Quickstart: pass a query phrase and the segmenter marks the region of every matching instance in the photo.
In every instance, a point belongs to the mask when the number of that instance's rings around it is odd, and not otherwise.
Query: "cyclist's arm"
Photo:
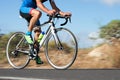
[[[62,16],[71,16],[71,13],[68,12],[64,12],[59,9],[56,5],[54,1],[55,0],[49,0],[52,7],[54,9]]]
[[[39,8],[46,13],[48,13],[49,9],[45,7],[41,1],[40,0],[36,0],[36,3]]]
[[[53,9],[54,9],[58,12],[62,11],[56,6],[56,5],[54,1],[55,0],[49,0],[50,3]]]

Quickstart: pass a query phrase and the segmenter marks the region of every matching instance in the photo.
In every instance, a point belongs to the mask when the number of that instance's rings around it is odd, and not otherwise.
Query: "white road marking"
[[[15,77],[6,77],[2,76],[1,75],[0,80],[3,79],[9,80],[7,79],[16,80],[51,80],[49,79],[39,79],[31,78],[27,78]]]

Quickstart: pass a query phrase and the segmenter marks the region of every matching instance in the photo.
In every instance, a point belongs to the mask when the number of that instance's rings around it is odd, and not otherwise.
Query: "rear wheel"
[[[59,40],[57,41],[56,41],[54,36],[53,35],[51,36],[50,37],[47,42],[46,45],[46,56],[48,61],[54,68],[59,69],[66,69],[70,67],[74,62],[76,58],[78,49],[77,42],[75,37],[73,33],[67,29],[65,28],[59,28],[57,29],[56,30],[56,35],[57,35]]]
[[[13,34],[12,34],[7,44],[6,50],[6,54],[8,61],[13,68],[18,69],[25,68],[23,67],[27,66],[27,64],[28,64],[30,60],[29,55],[29,45],[25,39],[24,37],[24,33],[22,32],[17,32]]]

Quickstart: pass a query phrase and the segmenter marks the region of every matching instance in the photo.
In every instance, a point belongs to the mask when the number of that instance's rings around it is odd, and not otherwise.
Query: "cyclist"
[[[39,17],[40,18],[42,14],[42,11],[48,14],[48,15],[52,15],[51,16],[55,14],[56,13],[58,13],[62,16],[71,16],[71,13],[67,12],[62,12],[56,5],[54,1],[55,0],[50,0],[49,1],[51,5],[52,9],[53,10],[51,10],[44,6],[46,5],[42,4],[47,1],[49,0],[47,0],[23,0],[23,2],[20,8],[20,15],[27,20],[28,23],[29,21],[28,30],[26,33],[25,37],[27,41],[29,44],[33,44],[33,40],[31,36],[33,28],[35,33],[35,34],[34,38],[36,43],[38,43],[38,41],[37,41],[39,36],[41,32],[41,28],[37,26],[41,26],[40,25]],[[36,58],[36,62],[37,64],[41,64],[42,62],[39,57],[38,55]],[[35,9],[37,8],[41,9],[39,10]],[[38,47],[39,46],[35,47],[38,48]]]

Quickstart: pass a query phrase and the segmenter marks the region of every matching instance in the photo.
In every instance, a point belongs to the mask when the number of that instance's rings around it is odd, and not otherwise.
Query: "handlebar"
[[[62,26],[63,26],[67,24],[69,20],[70,24],[71,22],[71,17],[67,16],[64,17],[59,15],[60,14],[57,14],[53,16],[47,15],[49,18],[48,22],[51,22],[51,20],[57,18],[57,19],[62,18],[60,19],[65,19],[65,22],[59,25]]]

